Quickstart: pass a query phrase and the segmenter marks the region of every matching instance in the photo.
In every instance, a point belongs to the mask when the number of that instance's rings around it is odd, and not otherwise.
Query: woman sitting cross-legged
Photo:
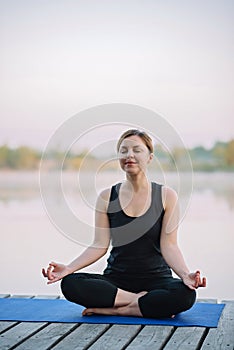
[[[154,318],[171,317],[192,307],[195,301],[197,287],[206,287],[206,278],[201,279],[199,271],[190,272],[185,262],[181,251],[177,244],[177,231],[179,219],[177,193],[170,188],[148,180],[146,170],[153,157],[153,147],[151,138],[144,132],[133,129],[125,132],[120,138],[117,145],[120,166],[126,174],[126,180],[102,191],[97,200],[95,215],[95,236],[94,241],[84,252],[68,265],[51,262],[47,269],[43,269],[43,274],[48,280],[48,284],[61,280],[62,293],[70,301],[84,306],[83,315],[95,314],[137,316]],[[100,274],[76,272],[95,262],[106,254],[111,243],[112,247],[105,270]],[[178,278],[172,277],[172,270],[177,274]]]

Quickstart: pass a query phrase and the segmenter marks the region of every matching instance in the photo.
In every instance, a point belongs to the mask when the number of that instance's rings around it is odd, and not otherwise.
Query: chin
[[[129,169],[125,169],[123,170],[127,173],[126,174],[132,175],[136,175],[140,172],[139,171],[138,169],[131,169],[127,168]]]

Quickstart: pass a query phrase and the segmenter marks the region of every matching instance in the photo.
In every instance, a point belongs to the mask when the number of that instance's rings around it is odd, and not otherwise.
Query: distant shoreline
[[[36,150],[26,146],[22,146],[15,148],[11,148],[3,144],[0,148],[0,171],[38,171],[40,167],[41,161],[43,158],[43,169],[48,170],[58,170],[62,167],[64,171],[76,171],[82,168],[84,170],[115,170],[119,168],[116,154],[104,159],[99,154],[99,157],[91,154],[87,149],[81,150],[77,153],[68,152],[58,149],[50,150],[45,154],[40,150]],[[160,145],[156,145],[154,153],[156,162],[153,166],[166,172],[175,171],[179,168],[180,171],[190,171],[192,166],[192,171],[212,172],[221,171],[230,172],[234,172],[234,139],[227,142],[218,141],[212,148],[207,149],[202,146],[198,146],[190,149],[184,149],[176,147],[170,150],[165,149]]]

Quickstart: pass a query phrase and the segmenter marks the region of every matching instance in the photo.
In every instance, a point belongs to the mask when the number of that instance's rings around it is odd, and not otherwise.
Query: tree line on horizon
[[[157,145],[155,149],[155,155],[159,161],[163,169],[167,171],[175,170],[175,164],[180,164],[180,169],[183,169],[183,164],[185,157],[185,152],[189,152],[192,162],[193,169],[196,171],[212,171],[221,170],[234,171],[234,139],[227,142],[218,141],[209,150],[201,145],[187,150],[175,147],[170,152],[164,149],[161,145]],[[5,144],[0,147],[0,170],[34,170],[39,168],[42,155],[42,151],[37,150],[27,146],[20,146],[16,148],[12,148]],[[71,170],[79,169],[83,160],[86,155],[86,150],[76,154],[70,152],[66,153],[60,150],[55,150],[47,154],[48,169],[56,169],[57,164],[61,164],[61,160],[65,159],[64,165],[64,169]],[[91,170],[101,160],[89,154],[88,159]]]

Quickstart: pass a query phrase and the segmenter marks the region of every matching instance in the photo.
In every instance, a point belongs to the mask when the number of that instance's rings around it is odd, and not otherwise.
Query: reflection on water
[[[48,287],[40,274],[41,267],[46,265],[50,260],[56,260],[67,263],[81,252],[85,247],[73,242],[60,233],[51,223],[45,212],[40,195],[38,172],[1,172],[0,177],[0,207],[1,229],[0,264],[5,267],[1,271],[1,284],[0,293],[11,293],[56,294],[60,293],[59,284]],[[179,231],[179,241],[191,270],[199,268],[208,276],[208,288],[199,291],[199,297],[209,297],[223,299],[234,299],[234,283],[232,267],[234,262],[233,255],[234,238],[233,231],[234,217],[233,213],[234,205],[234,186],[232,173],[194,173],[192,199],[188,210]],[[98,191],[122,179],[122,174],[118,172],[111,172],[95,175],[95,184],[91,184],[94,178],[92,173],[83,174],[82,189],[79,188],[78,183],[77,172],[63,174],[63,184],[64,194],[70,202],[68,203],[83,215],[83,219],[90,222],[93,218],[92,208]],[[178,179],[174,173],[169,173],[164,176],[167,184],[177,189]],[[106,265],[106,256],[98,262],[90,267],[86,268],[86,271],[101,271]],[[180,190],[181,198],[188,196],[186,178],[190,181],[190,174],[184,174]],[[48,190],[56,204],[56,190],[53,186],[53,181],[48,181]],[[160,174],[150,173],[150,179],[162,183],[164,179]],[[77,234],[86,238],[88,243],[92,238],[86,230],[80,232],[77,226]],[[83,205],[81,190],[90,204],[88,208]]]
[[[214,195],[216,197],[222,199],[227,203],[230,210],[234,210],[234,174],[232,173],[222,173],[216,172],[218,173],[195,173],[194,176],[194,191],[203,193],[206,191],[211,191]]]
[[[82,189],[82,195],[92,198],[94,203],[99,191],[119,181],[123,180],[123,173],[116,171],[111,171],[100,174],[102,175],[100,176],[91,172],[83,174],[82,176],[78,178],[78,172],[64,172],[62,176],[62,181],[64,193],[72,196],[76,196],[80,197],[80,191]],[[22,201],[26,201],[37,198],[40,194],[40,184],[38,172],[2,172],[0,175],[0,202],[6,203],[13,200]],[[208,191],[210,192],[219,199],[223,199],[227,204],[230,210],[234,210],[234,173],[224,173],[226,172],[202,173],[197,172],[193,174],[192,187],[193,185],[192,192],[203,194]],[[180,192],[181,197],[190,195],[191,188],[188,188],[186,181],[190,184],[191,178],[191,174],[184,174],[178,189],[178,175],[170,172],[163,176],[159,173],[150,173],[150,180],[161,183],[165,183]],[[54,196],[53,189],[56,193],[57,188],[53,188],[53,180],[52,180],[48,189]],[[80,189],[79,180],[83,181]],[[50,175],[57,177],[57,172],[56,175]],[[93,189],[91,185],[91,183],[93,183]]]

